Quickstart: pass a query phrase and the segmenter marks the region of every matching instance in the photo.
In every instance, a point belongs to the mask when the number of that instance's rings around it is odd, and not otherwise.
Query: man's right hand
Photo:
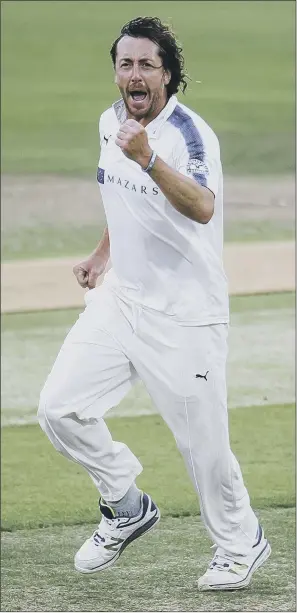
[[[91,289],[95,288],[98,277],[103,274],[106,268],[107,264],[106,258],[100,255],[91,255],[89,258],[74,266],[73,272],[77,280],[81,287]]]

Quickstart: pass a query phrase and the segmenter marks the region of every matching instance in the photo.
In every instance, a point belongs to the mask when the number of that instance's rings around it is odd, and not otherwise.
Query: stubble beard
[[[131,111],[127,100],[128,97],[126,93],[124,97],[123,92],[122,95],[125,105],[127,113],[127,118],[132,118],[138,121],[145,119],[150,121],[154,119],[161,111],[167,103],[168,99],[161,103],[161,97],[159,94],[155,94],[151,100],[150,105],[144,113],[140,110],[136,113]]]

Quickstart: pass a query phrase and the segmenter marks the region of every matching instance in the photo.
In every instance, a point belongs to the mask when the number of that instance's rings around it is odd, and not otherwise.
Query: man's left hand
[[[152,153],[152,151],[149,145],[146,130],[142,125],[133,119],[128,119],[120,128],[115,142],[122,150],[125,156],[141,165],[142,169],[148,166]]]

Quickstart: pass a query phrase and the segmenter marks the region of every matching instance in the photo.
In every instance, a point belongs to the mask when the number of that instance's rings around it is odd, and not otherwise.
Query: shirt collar
[[[159,133],[163,125],[167,120],[170,116],[174,110],[178,102],[176,96],[171,96],[165,107],[162,110],[157,117],[146,126],[146,130],[151,138],[158,138]],[[126,120],[126,110],[123,99],[120,99],[112,105],[118,120],[120,123],[124,123]]]

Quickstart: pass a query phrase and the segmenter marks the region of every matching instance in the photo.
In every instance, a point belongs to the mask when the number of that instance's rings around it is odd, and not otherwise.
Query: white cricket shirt
[[[228,322],[228,289],[222,261],[223,241],[223,183],[219,144],[216,135],[201,117],[182,104],[173,96],[158,116],[146,128],[150,147],[171,167],[210,189],[215,194],[215,211],[210,223],[203,225],[191,220],[181,214],[173,207],[153,180],[137,163],[127,158],[115,143],[120,124],[127,119],[122,99],[102,114],[99,124],[101,151],[97,174],[108,226],[110,241],[111,270],[106,274],[105,281],[120,297],[171,316],[178,322],[185,325],[203,325]]]

